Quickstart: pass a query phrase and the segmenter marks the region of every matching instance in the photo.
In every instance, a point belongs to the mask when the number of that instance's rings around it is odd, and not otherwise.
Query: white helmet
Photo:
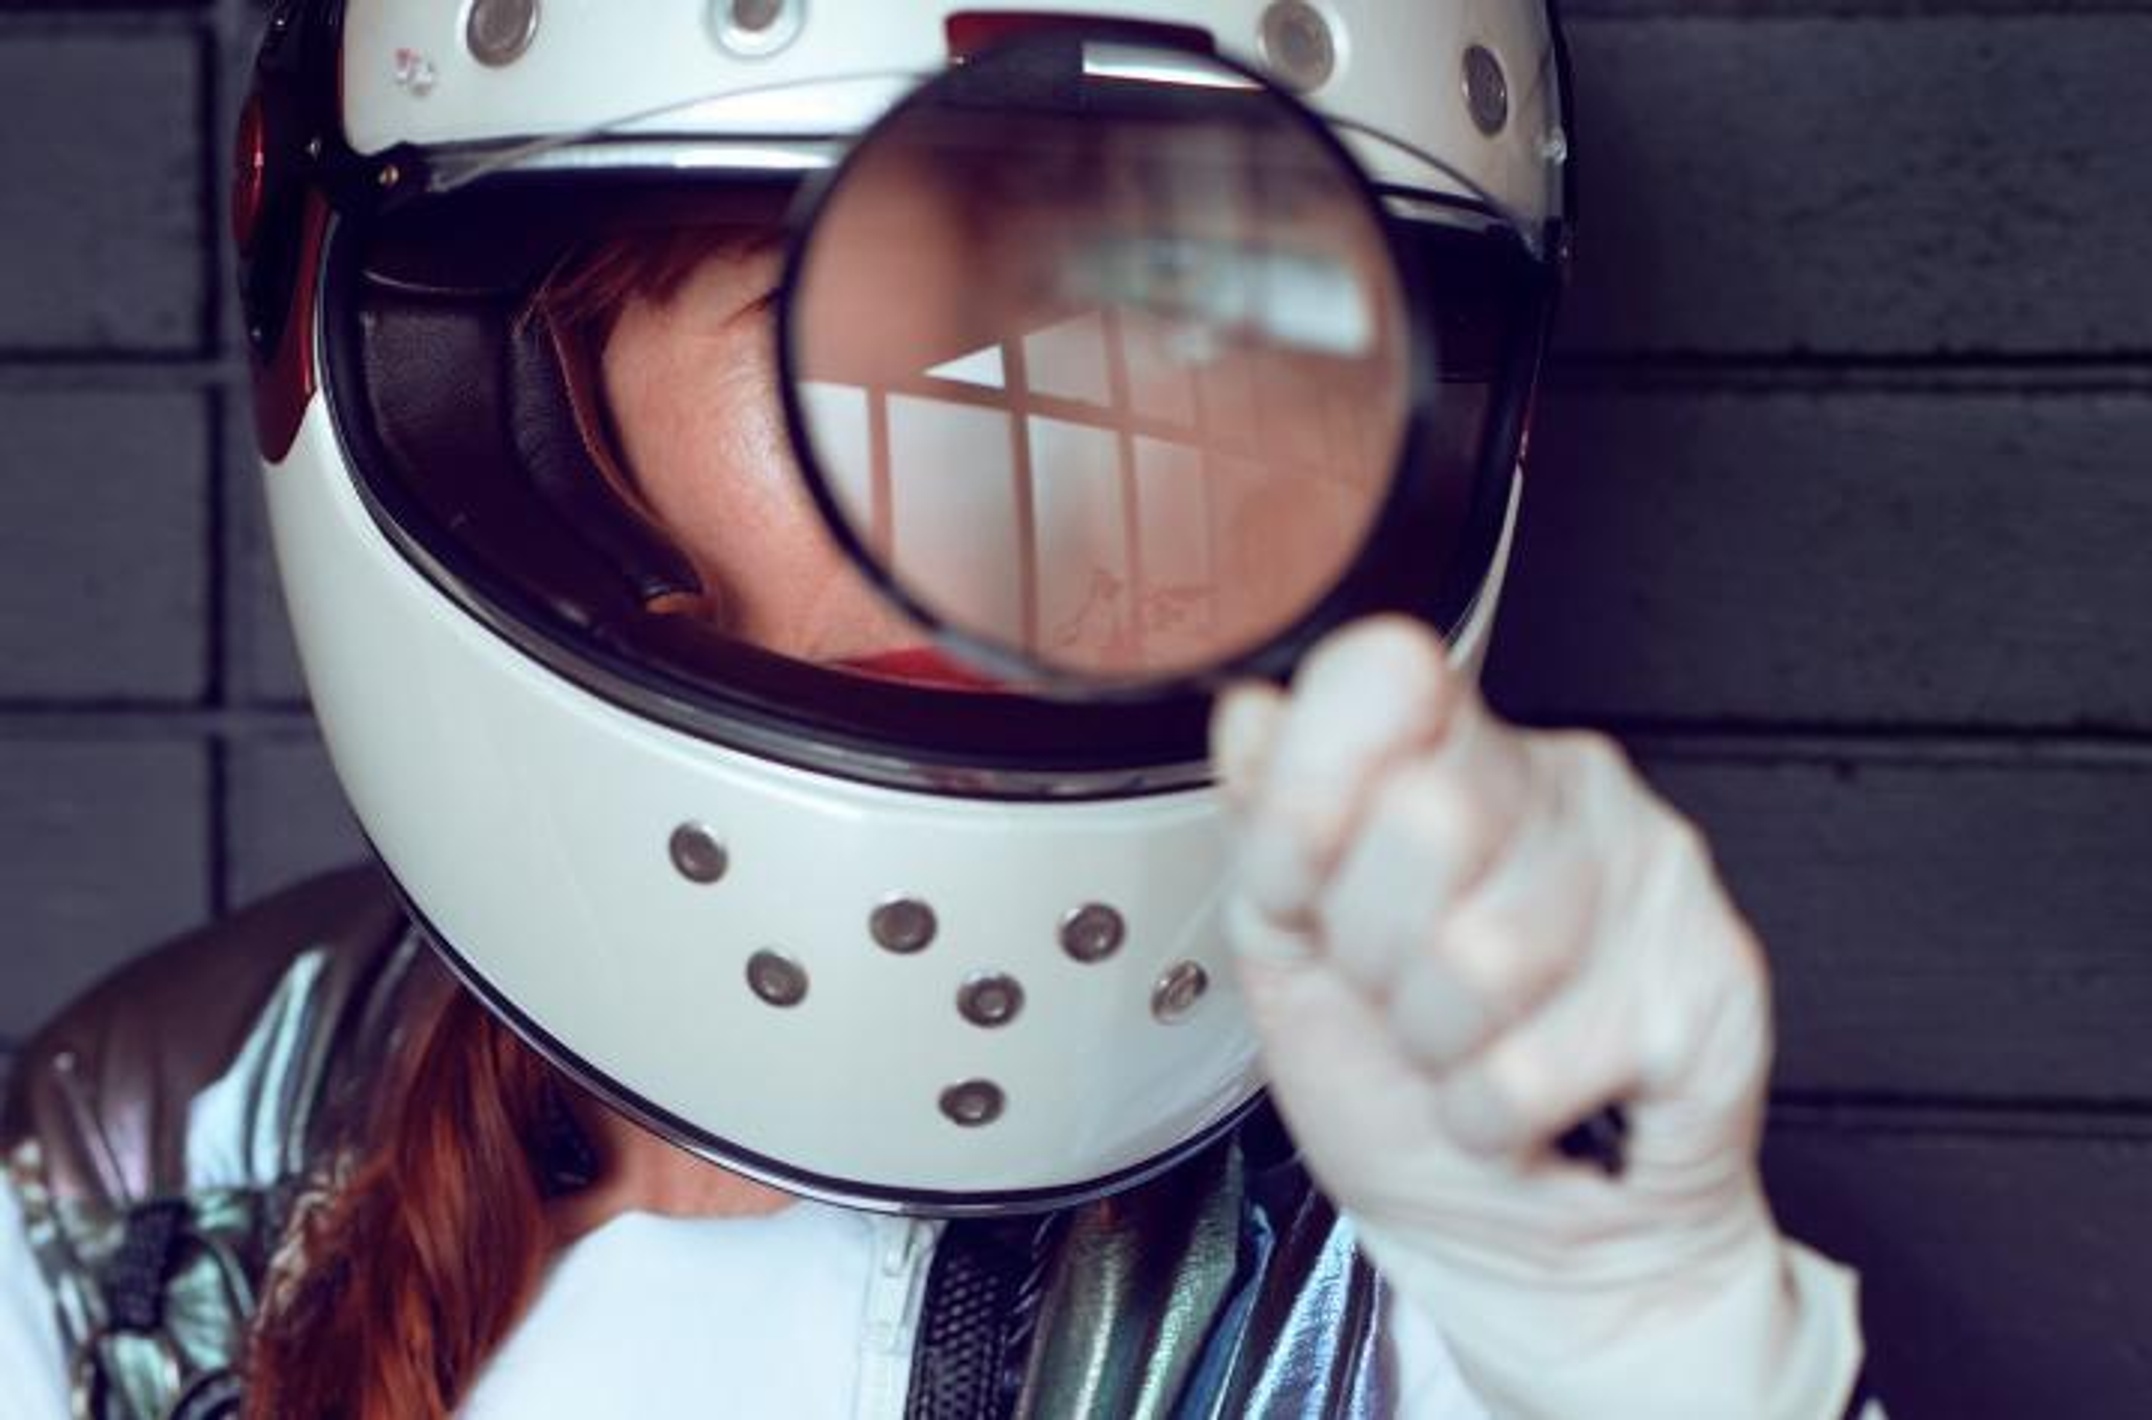
[[[459,974],[535,1046],[604,1097],[689,1148],[790,1190],[863,1206],[948,1214],[1063,1204],[1138,1182],[1230,1128],[1258,1097],[1262,1081],[1217,921],[1228,831],[1205,756],[1206,697],[1187,684],[1096,700],[966,692],[864,677],[749,645],[676,609],[697,573],[619,486],[571,358],[531,334],[530,300],[568,250],[683,201],[734,203],[742,220],[775,221],[908,94],[1005,37],[1043,33],[1146,52],[1215,54],[1222,71],[1295,93],[1357,164],[1410,272],[1413,319],[1444,331],[1448,404],[1397,475],[1418,500],[1372,599],[1425,617],[1476,665],[1500,591],[1529,399],[1566,250],[1562,64],[1551,17],[1538,0],[1033,0],[1016,15],[927,0],[292,0],[276,9],[243,125],[234,211],[275,542],[314,706],[354,811],[413,912]]]

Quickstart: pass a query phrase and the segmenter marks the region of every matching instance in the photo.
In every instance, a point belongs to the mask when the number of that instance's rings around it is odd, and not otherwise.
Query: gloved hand
[[[1617,750],[1596,735],[1523,732],[1496,719],[1424,626],[1388,617],[1345,629],[1306,659],[1292,691],[1240,686],[1222,699],[1213,728],[1214,759],[1245,833],[1227,910],[1242,986],[1262,1039],[1274,1098],[1320,1184],[1356,1222],[1363,1246],[1401,1303],[1393,1327],[1434,1326],[1496,1416],[1839,1420],[1861,1357],[1851,1274],[1781,1237],[1762,1194],[1756,1160],[1772,1022],[1760,945],[1725,896],[1698,831],[1643,785]],[[1618,1180],[1555,1154],[1552,1140],[1613,1099],[1629,1108],[1628,1168]]]

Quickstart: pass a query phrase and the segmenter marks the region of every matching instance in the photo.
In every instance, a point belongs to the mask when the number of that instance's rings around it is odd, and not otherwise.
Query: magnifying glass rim
[[[1275,633],[1190,668],[1129,675],[1082,669],[1019,651],[997,638],[968,629],[922,600],[866,545],[840,500],[818,453],[800,391],[798,313],[806,266],[824,216],[862,159],[891,128],[961,75],[957,67],[942,71],[909,92],[859,137],[835,167],[809,180],[791,217],[775,303],[779,385],[787,430],[800,474],[823,522],[839,548],[879,594],[959,658],[1029,693],[1054,699],[1177,700],[1247,676],[1282,679],[1311,644],[1362,606],[1353,593],[1364,580],[1388,517],[1406,492],[1407,452],[1419,445],[1437,380],[1427,321],[1415,299],[1411,263],[1385,213],[1379,188],[1319,113],[1252,67],[1215,51],[1154,41],[1138,44],[1102,32],[1097,42],[1192,56],[1244,80],[1279,105],[1335,161],[1376,233],[1400,294],[1406,337],[1406,404],[1382,498],[1360,532],[1353,551],[1321,594]],[[1088,42],[1081,32],[1019,37],[964,60],[966,68],[994,62],[1028,49],[1063,49]]]

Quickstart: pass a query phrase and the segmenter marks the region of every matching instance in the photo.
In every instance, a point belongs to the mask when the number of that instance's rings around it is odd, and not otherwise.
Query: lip
[[[952,657],[937,647],[917,645],[829,662],[830,668],[887,681],[931,688],[978,693],[1007,693],[1005,685]]]

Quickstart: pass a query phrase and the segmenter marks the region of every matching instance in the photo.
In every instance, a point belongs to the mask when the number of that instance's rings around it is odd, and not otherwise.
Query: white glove
[[[1213,729],[1214,759],[1246,834],[1227,909],[1242,985],[1262,1040],[1274,1098],[1318,1181],[1356,1223],[1363,1246],[1405,1307],[1436,1326],[1481,1398],[1497,1416],[1839,1420],[1861,1358],[1851,1274],[1778,1234],[1755,1165],[1772,1024],[1759,943],[1726,898],[1697,830],[1644,786],[1618,751],[1597,735],[1523,732],[1496,719],[1425,627],[1391,617],[1345,629],[1308,657],[1289,696],[1269,687],[1237,687],[1222,700]],[[1616,1180],[1554,1153],[1551,1141],[1603,1104],[1624,1100],[1631,1122],[1626,1173]]]

